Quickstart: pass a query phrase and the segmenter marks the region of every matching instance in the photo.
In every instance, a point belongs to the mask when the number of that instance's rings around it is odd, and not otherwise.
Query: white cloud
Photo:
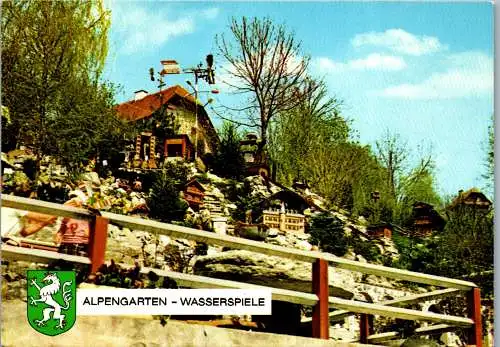
[[[399,71],[407,67],[405,60],[400,57],[373,53],[364,58],[351,60],[346,62],[338,62],[326,57],[321,57],[314,59],[312,63],[313,67],[323,73],[334,73],[358,70],[394,71]]]
[[[380,70],[389,70],[396,71],[404,69],[406,66],[404,59],[400,57],[382,55],[375,53],[370,55],[363,59],[358,59],[350,61],[348,64],[351,68],[359,70],[369,69]]]
[[[203,10],[201,13],[202,16],[207,19],[215,19],[219,14],[219,8],[208,8],[210,9]]]
[[[374,92],[374,94],[386,97],[396,98],[417,99],[444,99],[470,97],[474,97],[491,96],[493,92],[494,77],[493,70],[493,60],[490,56],[477,52],[463,52],[465,53],[454,54],[447,57],[446,62],[448,67],[446,71],[435,73],[421,82],[412,84],[409,83],[391,86],[381,91]]]
[[[218,89],[226,93],[230,93],[235,92],[239,89],[237,87],[242,85],[242,81],[238,78],[234,76],[235,69],[234,66],[226,62],[221,66],[216,69],[215,73],[215,77]]]
[[[112,31],[118,34],[120,51],[125,54],[132,54],[143,51],[148,51],[159,47],[171,39],[177,37],[193,33],[196,25],[197,17],[208,20],[212,20],[218,16],[219,12],[219,8],[209,8],[193,14],[180,15],[174,16],[172,12],[148,10],[133,3],[122,3],[114,1],[109,1],[108,6],[112,11]]]
[[[384,47],[398,53],[416,56],[426,55],[447,49],[447,46],[442,44],[437,37],[427,36],[418,36],[407,32],[401,29],[390,29],[383,32],[370,32],[356,35],[351,41],[351,44],[355,47],[369,46]]]

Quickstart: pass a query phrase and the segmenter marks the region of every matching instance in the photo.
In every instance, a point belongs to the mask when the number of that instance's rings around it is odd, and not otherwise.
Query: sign
[[[252,289],[141,289],[103,288],[97,289],[87,288],[78,289],[78,298],[77,307],[78,315],[94,316],[103,315],[271,315],[271,308],[272,294],[270,290]]]
[[[50,336],[55,336],[66,332],[74,326],[76,319],[76,276],[74,271],[57,271],[47,272],[44,270],[27,270],[27,318],[31,327],[42,334]]]
[[[160,74],[162,75],[169,74],[180,74],[181,72],[181,70],[179,64],[174,60],[165,60],[160,62],[163,66],[163,69]]]

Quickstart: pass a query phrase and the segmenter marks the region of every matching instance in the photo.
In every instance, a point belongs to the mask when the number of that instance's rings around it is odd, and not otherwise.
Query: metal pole
[[[195,132],[196,130],[195,137],[195,163],[198,155],[197,151],[198,143],[198,78],[195,78]]]

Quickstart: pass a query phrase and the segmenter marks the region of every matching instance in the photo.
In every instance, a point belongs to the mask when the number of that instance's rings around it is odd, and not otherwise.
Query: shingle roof
[[[462,204],[469,205],[474,205],[478,206],[489,207],[492,203],[478,188],[472,188],[465,192],[460,192],[458,196],[454,199],[448,208],[453,208],[457,206]]]
[[[136,101],[136,100],[125,102],[116,106],[116,109],[119,117],[127,121],[136,121],[145,118],[149,116],[164,104],[168,103],[176,96],[184,99],[194,104],[196,103],[195,98],[190,93],[180,86],[176,85],[163,91],[148,95]]]

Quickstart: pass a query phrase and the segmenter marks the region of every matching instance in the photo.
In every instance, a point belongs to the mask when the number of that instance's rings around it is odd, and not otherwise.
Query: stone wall
[[[196,120],[195,113],[190,111],[182,110],[176,110],[176,120],[179,124],[179,134],[187,134],[193,146],[195,146],[196,138],[192,131],[196,126]],[[199,132],[198,137],[198,141],[203,141],[204,145],[203,153],[214,152],[214,148],[210,148],[210,140],[206,133],[206,129],[202,125],[200,121],[201,116],[199,116],[198,121],[198,126]]]
[[[197,346],[215,346],[219,347],[240,346],[307,346],[316,347],[339,346],[361,346],[361,345],[285,335],[251,332],[184,323],[170,320],[163,328],[159,320],[140,318],[102,316],[98,317],[92,317],[84,316],[78,317],[74,327],[64,334],[54,337],[45,336],[35,331],[29,324],[26,318],[26,303],[20,300],[2,301],[2,322],[1,345],[5,347],[20,346],[101,346],[139,347],[146,346],[174,346],[178,347]]]

